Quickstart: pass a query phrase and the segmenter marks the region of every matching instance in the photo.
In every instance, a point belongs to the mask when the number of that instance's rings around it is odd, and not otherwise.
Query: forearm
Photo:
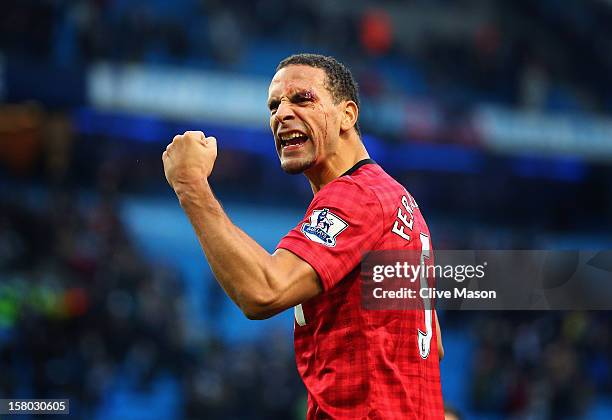
[[[219,202],[215,197],[208,183],[203,182],[198,185],[189,185],[177,187],[176,192],[181,206],[187,215],[192,225],[216,279],[233,301],[246,313],[253,312],[255,307],[265,305],[274,298],[276,286],[274,279],[274,262],[272,256],[263,248],[231,222]]]

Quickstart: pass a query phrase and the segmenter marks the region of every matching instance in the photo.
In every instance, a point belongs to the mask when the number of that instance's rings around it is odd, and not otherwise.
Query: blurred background
[[[0,9],[0,385],[0,398],[71,398],[72,417],[98,419],[198,418],[217,419],[300,419],[305,414],[305,391],[295,369],[292,338],[292,310],[264,322],[247,321],[216,285],[189,225],[162,175],[161,154],[174,135],[193,128],[217,137],[220,151],[211,183],[234,222],[270,250],[301,219],[312,195],[306,179],[281,172],[267,124],[266,91],[278,61],[295,52],[334,54],[350,66],[362,90],[361,124],[369,154],[413,193],[428,222],[436,249],[612,249],[612,0],[413,0],[409,1],[239,0],[3,0]],[[612,419],[612,318],[608,312],[454,312],[440,313],[446,357],[441,364],[444,399],[469,419]]]

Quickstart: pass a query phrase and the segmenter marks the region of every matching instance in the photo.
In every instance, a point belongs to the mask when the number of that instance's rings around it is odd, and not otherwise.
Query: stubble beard
[[[281,159],[281,167],[283,171],[289,174],[299,174],[309,169],[314,165],[315,161],[314,157],[311,156],[307,157],[287,159]]]

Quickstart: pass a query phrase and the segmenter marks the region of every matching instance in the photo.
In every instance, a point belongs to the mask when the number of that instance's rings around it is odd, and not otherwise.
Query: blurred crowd
[[[232,346],[221,342],[219,337],[203,333],[193,336],[187,333],[185,297],[179,275],[174,270],[143,259],[127,235],[113,200],[97,197],[81,200],[72,193],[59,192],[48,197],[34,193],[15,199],[3,199],[0,208],[0,383],[1,397],[71,398],[71,412],[82,418],[93,418],[113,392],[125,383],[131,392],[149,392],[162,377],[172,377],[178,385],[179,412],[187,418],[275,418],[282,419],[293,418],[302,403],[303,391],[295,370],[290,337],[271,334],[257,343]]]
[[[588,409],[596,398],[612,396],[612,322],[607,312],[538,312],[506,313],[471,316],[470,328],[475,340],[475,351],[473,355],[471,372],[473,376],[471,392],[471,402],[475,410],[482,412],[497,413],[502,412],[517,418],[555,419],[584,418]]]
[[[0,223],[2,281],[0,296],[4,308],[2,319],[2,379],[1,391],[4,396],[26,394],[54,397],[68,394],[90,409],[111,384],[117,369],[129,361],[133,372],[144,385],[158,369],[176,369],[181,331],[178,314],[180,302],[179,288],[174,273],[161,267],[154,267],[143,261],[131,244],[116,213],[112,202],[102,201],[92,205],[86,210],[80,209],[74,195],[59,193],[48,199],[43,196],[32,197],[31,207],[23,204],[23,196],[14,201],[3,199]]]
[[[427,96],[460,112],[462,107],[488,101],[535,109],[578,112],[612,112],[612,89],[606,81],[612,69],[612,55],[607,53],[612,45],[612,9],[607,1],[564,0],[562,8],[556,1],[492,1],[483,0],[435,1],[338,2],[293,0],[242,1],[184,0],[169,3],[162,1],[83,0],[75,1],[47,0],[10,0],[3,2],[0,18],[0,50],[10,56],[24,56],[71,66],[99,60],[126,62],[162,63],[247,72],[261,72],[269,76],[272,70],[267,59],[270,55],[283,56],[298,50],[316,50],[335,54],[348,62],[356,72],[365,97]]]

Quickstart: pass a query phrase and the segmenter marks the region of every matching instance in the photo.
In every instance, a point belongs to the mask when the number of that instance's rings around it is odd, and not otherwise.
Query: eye
[[[311,100],[311,98],[309,95],[305,94],[296,94],[294,97],[292,102],[299,104],[302,103],[307,102]]]

